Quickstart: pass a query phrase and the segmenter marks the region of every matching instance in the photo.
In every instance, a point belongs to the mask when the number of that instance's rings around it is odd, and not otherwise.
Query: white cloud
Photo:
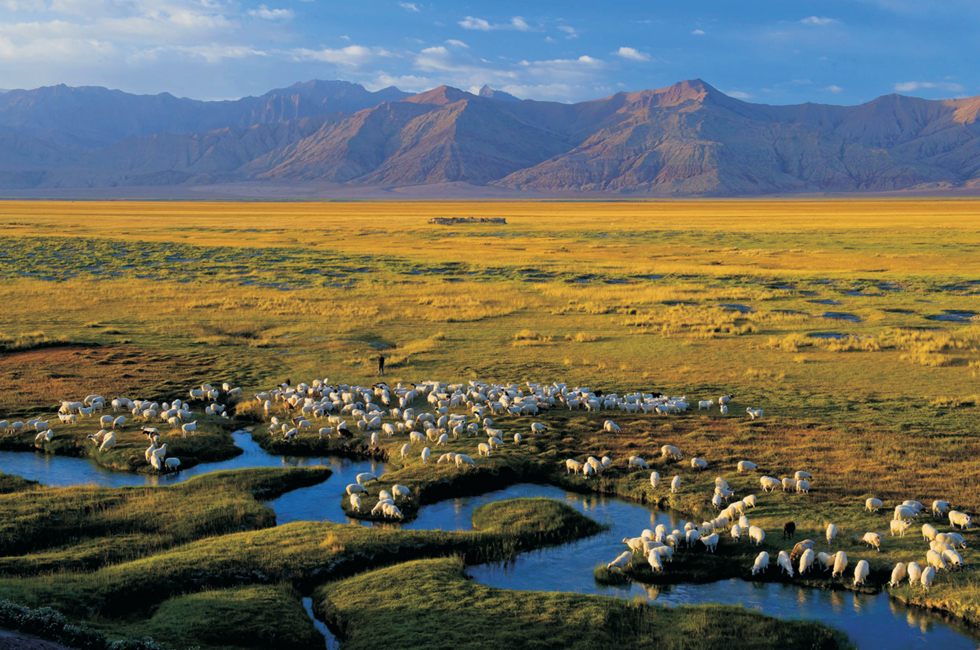
[[[550,44],[554,44],[558,42],[557,40],[549,36],[548,36],[544,38],[545,42]]]
[[[696,29],[691,32],[692,35],[703,35],[706,33],[702,30],[700,29]]]
[[[248,10],[248,15],[267,20],[288,20],[294,18],[294,12],[289,9],[269,9],[266,5],[262,4],[258,9]]]
[[[829,85],[822,90],[836,94],[843,92],[845,88],[835,85]]]
[[[413,92],[419,92],[437,87],[441,83],[431,78],[421,76],[409,75],[391,75],[382,71],[377,73],[374,79],[362,82],[362,84],[369,90],[376,91],[386,87],[395,86],[404,91]]]
[[[894,84],[894,90],[898,92],[911,92],[924,89],[933,89],[951,92],[960,92],[964,91],[964,87],[960,84],[949,82],[916,82],[902,82]]]
[[[839,21],[835,19],[826,17],[810,16],[799,21],[800,24],[818,26],[827,26],[838,23]]]
[[[456,39],[450,39],[444,42],[448,43],[446,44],[452,45],[458,47],[466,48],[470,47],[464,42]]]
[[[721,91],[725,94],[729,96],[737,99],[746,100],[752,98],[752,95],[748,93],[740,91]]]
[[[417,13],[422,11],[419,5],[415,3],[403,2],[398,2],[399,6],[407,11]]]
[[[631,47],[621,47],[616,51],[611,53],[628,60],[644,62],[650,61],[651,57],[649,54],[641,52]]]
[[[295,61],[313,61],[329,63],[354,68],[361,67],[381,57],[392,56],[389,52],[381,48],[372,48],[356,45],[352,45],[337,49],[324,48],[317,50],[298,48],[289,51]]]
[[[561,25],[557,27],[558,30],[563,32],[566,34],[565,39],[573,39],[579,36],[574,27],[566,25]]]
[[[481,31],[502,30],[533,31],[533,29],[522,17],[518,16],[513,17],[508,23],[492,24],[488,21],[484,19],[471,16],[467,16],[462,20],[457,23],[465,29]]]

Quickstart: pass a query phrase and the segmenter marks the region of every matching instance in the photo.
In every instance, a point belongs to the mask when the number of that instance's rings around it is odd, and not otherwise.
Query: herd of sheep
[[[417,445],[422,463],[429,463],[432,451],[462,437],[487,436],[477,447],[478,455],[489,457],[506,445],[503,430],[495,427],[491,415],[538,416],[551,409],[639,412],[664,416],[685,412],[691,406],[685,397],[673,398],[657,394],[606,395],[585,388],[527,383],[526,387],[470,381],[466,384],[448,384],[431,381],[417,384],[389,386],[383,383],[370,386],[332,385],[325,379],[293,386],[286,383],[253,396],[268,419],[268,433],[290,442],[304,430],[322,437],[351,437],[354,429],[368,436],[371,446],[403,434],[409,440],[399,448],[403,460]],[[713,553],[723,538],[739,544],[744,537],[759,546],[767,535],[761,527],[752,525],[746,513],[758,503],[754,494],[732,502],[734,491],[723,477],[716,477],[711,501],[719,516],[698,525],[687,521],[669,532],[663,524],[624,541],[628,548],[607,566],[624,570],[641,558],[656,572],[661,572],[676,552],[700,546]],[[196,432],[197,420],[187,401],[175,399],[168,403],[120,397],[109,401],[96,394],[77,402],[64,401],[57,415],[64,425],[77,425],[82,418],[93,418],[110,407],[114,413],[124,410],[142,422],[141,431],[151,440],[144,459],[159,472],[180,469],[180,459],[167,457],[167,443],[160,444],[160,432],[149,423],[166,423],[185,437]],[[906,578],[928,590],[937,573],[966,565],[957,548],[967,548],[963,536],[955,532],[939,532],[930,522],[922,526],[923,541],[929,544],[923,568],[916,561],[895,564],[889,585],[896,586]],[[816,552],[816,541],[809,539],[797,543],[791,552],[780,551],[775,564],[789,577],[821,568],[835,578],[842,576],[848,565],[846,552]],[[242,390],[225,384],[219,389],[206,384],[189,391],[190,400],[206,401],[206,416],[228,418],[227,404],[241,398]],[[396,484],[391,491],[381,490],[370,514],[395,519],[404,517],[396,502],[412,500],[411,490]],[[802,470],[789,477],[761,476],[760,485],[765,494],[778,490],[809,494],[811,474]],[[926,509],[920,502],[909,499],[897,506],[888,531],[902,537]],[[104,452],[116,445],[115,431],[126,425],[126,415],[99,415],[100,432],[87,436]],[[49,421],[37,419],[26,422],[0,421],[0,430],[36,432],[35,444],[41,447],[55,437]],[[588,456],[584,461],[571,458],[564,462],[565,471],[593,478],[612,465],[612,458]],[[971,516],[951,509],[947,501],[935,500],[931,508],[932,516],[960,529],[972,526]],[[369,494],[366,485],[378,478],[365,472],[345,489],[351,512],[362,513],[362,495]],[[446,451],[434,462],[454,464],[460,471],[477,465],[471,456]],[[871,571],[868,561],[861,559],[854,568],[854,586],[863,584]],[[683,461],[683,453],[674,445],[663,445],[659,452],[667,462]],[[766,572],[771,559],[765,550],[756,557],[750,575]],[[880,551],[883,537],[878,532],[867,532],[860,541]],[[648,462],[635,454],[626,459],[627,467],[650,470]],[[831,522],[826,529],[828,551],[837,538],[839,528]],[[720,414],[727,415],[732,395],[723,395],[716,401]],[[755,472],[757,464],[743,460],[734,467],[738,473]],[[531,422],[528,436],[549,430],[543,422]],[[681,491],[681,475],[675,475],[668,485],[672,494]],[[603,432],[619,434],[621,428],[611,420],[604,421]],[[707,469],[708,461],[694,457],[689,464],[696,471]],[[883,502],[870,497],[864,507],[877,513]],[[660,473],[652,470],[649,481],[655,491],[661,484]],[[698,410],[714,409],[716,400],[697,401]],[[750,419],[763,418],[762,409],[745,408]],[[787,521],[782,534],[792,537],[795,524]],[[526,439],[520,432],[510,436],[516,446]]]

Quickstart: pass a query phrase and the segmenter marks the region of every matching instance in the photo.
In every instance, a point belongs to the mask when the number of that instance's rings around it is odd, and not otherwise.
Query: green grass
[[[161,604],[150,619],[132,626],[133,634],[149,637],[177,648],[196,646],[220,650],[235,650],[248,648],[276,650],[323,650],[324,637],[317,631],[300,602],[301,596],[290,586],[251,585],[246,587],[218,590],[207,590],[170,599]]]
[[[275,513],[256,499],[256,494],[266,498],[326,480],[331,472],[322,468],[297,468],[293,469],[257,469],[207,474],[173,486],[110,488],[81,487],[56,489],[46,488],[0,496],[0,508],[5,514],[0,521],[0,572],[7,574],[28,574],[67,569],[93,569],[108,564],[130,560],[199,539],[249,529],[258,529],[275,525]]]
[[[843,636],[822,625],[803,621],[781,621],[737,607],[708,606],[671,609],[623,600],[562,593],[508,591],[477,585],[465,577],[465,566],[458,558],[410,562],[325,585],[316,591],[314,603],[317,612],[336,630],[346,649],[357,650],[376,647],[381,637],[390,650],[415,648],[446,649],[499,647],[546,648],[775,648],[836,648],[849,647]]]

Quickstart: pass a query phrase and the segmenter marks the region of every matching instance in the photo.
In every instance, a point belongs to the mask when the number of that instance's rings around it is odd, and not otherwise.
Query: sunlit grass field
[[[0,204],[0,420],[53,415],[60,399],[79,399],[91,393],[168,400],[203,382],[228,382],[250,394],[286,380],[369,384],[376,381],[376,356],[387,356],[387,381],[561,382],[610,392],[655,391],[696,400],[734,394],[731,415],[701,412],[666,420],[652,415],[549,413],[554,429],[500,464],[559,467],[565,458],[585,454],[648,457],[667,442],[711,462],[703,477],[678,467],[690,491],[668,502],[689,515],[708,516],[711,478],[745,457],[776,473],[805,468],[817,476],[811,497],[774,497],[758,515],[772,533],[789,516],[812,538],[832,519],[847,531],[850,550],[853,534],[888,525],[859,513],[864,497],[946,499],[970,513],[980,509],[980,321],[980,202],[964,200],[581,202],[186,203],[10,202]],[[133,430],[121,434],[118,448],[97,461],[123,470],[140,461],[146,440]],[[643,499],[655,499],[648,482],[615,468],[596,489]],[[421,467],[416,460],[390,463],[393,481],[420,488],[453,470]],[[176,440],[181,452],[205,460],[229,450],[224,428],[203,422],[201,450]],[[957,575],[954,595],[974,620],[980,601],[972,572]],[[508,223],[429,224],[432,217],[505,217]],[[624,433],[615,439],[595,433],[605,416],[620,422]],[[912,554],[912,538],[890,546],[887,562]],[[215,594],[215,607],[233,607],[242,593]],[[765,409],[765,421],[747,424],[745,407]],[[255,598],[293,598],[285,585]],[[82,440],[90,427],[62,428],[56,430]],[[474,454],[475,439],[453,443],[452,449]],[[505,429],[525,427],[525,419],[500,418]],[[754,475],[739,490],[759,491]]]

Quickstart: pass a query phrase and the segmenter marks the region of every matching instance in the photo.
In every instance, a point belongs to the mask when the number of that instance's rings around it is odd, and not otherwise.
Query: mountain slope
[[[855,192],[980,186],[980,97],[934,101],[891,94],[853,107],[812,104],[772,107],[731,98],[698,79],[659,89],[617,94],[575,105],[517,99],[485,87],[477,95],[446,86],[409,96],[391,87],[374,93],[347,82],[310,82],[233,102],[196,102],[168,96],[142,97],[98,89],[51,88],[0,94],[0,188],[53,188],[248,182],[254,184],[313,183],[385,188],[455,184],[498,187],[503,191],[630,193],[657,196],[721,196],[810,192]],[[99,113],[102,104],[117,108]]]

